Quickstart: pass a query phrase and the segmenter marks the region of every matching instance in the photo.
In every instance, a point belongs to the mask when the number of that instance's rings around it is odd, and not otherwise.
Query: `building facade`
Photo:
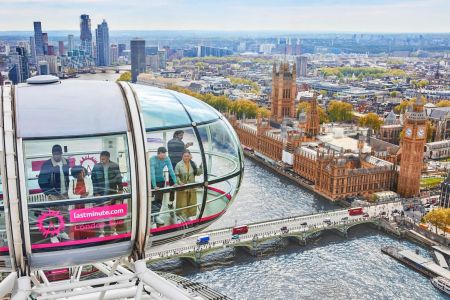
[[[296,114],[295,107],[295,100],[297,92],[296,81],[296,67],[294,63],[291,71],[288,63],[281,63],[279,67],[274,62],[272,76],[271,110],[271,114],[274,121],[278,123],[282,122],[284,118],[295,118]]]
[[[110,52],[109,35],[109,31],[107,22],[104,19],[103,22],[97,26],[96,33],[96,60],[97,66],[109,66],[110,64]]]
[[[406,113],[406,117],[404,125],[404,131],[400,149],[401,155],[397,192],[404,197],[414,197],[419,196],[420,188],[420,181],[423,164],[423,158],[427,134],[426,129],[426,116],[425,114],[421,95],[418,95],[415,103],[413,104],[412,111]]]
[[[134,84],[137,80],[137,76],[141,73],[145,73],[146,71],[145,48],[145,40],[138,39],[134,39],[130,41],[131,55],[131,65],[132,81]]]

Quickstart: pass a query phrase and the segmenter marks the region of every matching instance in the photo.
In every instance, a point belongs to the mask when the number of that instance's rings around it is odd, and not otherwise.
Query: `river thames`
[[[368,227],[359,227],[350,231],[348,239],[344,239],[333,234],[326,234],[311,244],[305,247],[289,245],[266,257],[255,258],[240,254],[231,265],[217,267],[200,271],[191,269],[182,274],[190,279],[206,284],[234,299],[448,299],[433,287],[427,278],[402,265],[393,259],[381,253],[381,246],[390,245],[413,249],[420,249],[421,255],[428,256],[427,251],[413,243],[396,239]],[[236,221],[240,224],[271,219],[285,216],[309,213],[337,208],[326,200],[280,177],[251,161],[246,159],[244,180],[238,197],[225,216],[209,228],[217,228],[234,225]]]

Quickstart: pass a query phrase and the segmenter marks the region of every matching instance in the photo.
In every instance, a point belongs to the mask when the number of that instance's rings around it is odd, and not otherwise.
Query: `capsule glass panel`
[[[236,142],[236,140],[227,126],[221,119],[215,122],[207,125],[199,126],[198,130],[202,141],[204,150],[205,152],[208,175],[208,181],[209,181],[225,177],[240,171],[239,147]]]
[[[26,173],[26,181],[28,205],[28,219],[32,252],[58,250],[91,246],[93,242],[97,245],[114,243],[129,240],[131,235],[131,201],[130,168],[127,134],[117,134],[105,136],[64,139],[38,140],[25,140],[23,144]]]
[[[133,89],[137,92],[140,101],[140,105],[144,118],[144,123],[147,130],[159,128],[176,127],[180,127],[190,125],[191,122],[183,107],[176,98],[169,94],[164,90],[141,85],[133,85]]]
[[[238,188],[239,180],[239,176],[224,180],[217,183],[209,185],[207,189],[207,199],[204,211],[201,220],[206,221],[217,218],[223,214],[231,203],[235,195]]]

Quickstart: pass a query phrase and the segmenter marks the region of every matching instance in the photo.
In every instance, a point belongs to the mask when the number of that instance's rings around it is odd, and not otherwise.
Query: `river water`
[[[380,252],[381,246],[392,245],[415,250],[419,248],[422,255],[428,256],[427,251],[410,242],[398,240],[368,227],[359,227],[350,230],[348,239],[344,239],[330,233],[325,235],[306,247],[290,245],[279,250],[277,254],[258,258],[249,257],[243,254],[230,265],[200,271],[191,269],[184,274],[188,278],[207,285],[234,299],[448,299],[431,285],[428,279],[404,266]],[[247,159],[244,180],[238,197],[225,216],[211,227],[217,228],[234,225],[236,221],[240,224],[299,214],[309,213],[337,208],[324,199],[289,182]]]

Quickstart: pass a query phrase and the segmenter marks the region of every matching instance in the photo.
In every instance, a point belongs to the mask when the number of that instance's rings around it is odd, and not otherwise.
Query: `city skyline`
[[[3,1],[0,13],[0,28],[4,31],[19,31],[31,29],[30,22],[39,19],[45,26],[47,31],[56,30],[77,30],[79,26],[78,17],[82,14],[88,14],[96,24],[105,19],[110,20],[111,31],[118,30],[200,30],[223,31],[267,31],[322,32],[367,32],[400,33],[439,33],[448,32],[450,21],[446,15],[450,8],[450,3],[444,0],[416,1],[396,0],[392,1],[380,0],[367,0],[354,3],[349,0],[339,1],[331,0],[309,1],[299,1],[287,0],[278,2],[249,0],[242,3],[238,0],[209,2],[203,0],[193,1],[174,0],[164,1],[160,0],[148,2],[130,1],[124,3],[117,0],[102,0],[92,3],[86,0],[76,0],[69,3],[51,0]]]

